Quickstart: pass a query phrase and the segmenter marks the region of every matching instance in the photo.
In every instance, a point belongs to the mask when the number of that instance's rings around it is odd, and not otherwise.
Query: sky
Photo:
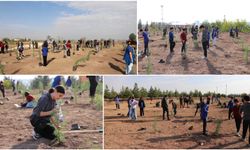
[[[210,22],[218,20],[223,20],[225,15],[227,20],[235,21],[236,19],[245,20],[250,23],[249,7],[250,3],[249,0],[229,0],[231,1],[225,0],[154,0],[153,2],[149,0],[138,0],[138,20],[141,19],[144,24],[148,21],[149,22],[161,22],[162,18],[162,12],[161,5],[163,5],[163,21],[168,23],[179,24],[185,24],[200,23],[206,20]]]
[[[74,39],[78,39],[84,37],[91,39],[98,38],[96,39],[104,38],[108,38],[125,40],[128,39],[129,33],[136,33],[136,24],[137,20],[136,15],[136,8],[137,6],[135,1],[123,1],[121,2],[115,1],[48,1],[0,1],[0,18],[1,22],[0,35],[0,39],[5,37],[14,38],[23,38],[25,37],[33,39],[45,39],[49,35],[55,38]]]
[[[151,86],[159,88],[162,90],[173,90],[171,91],[177,90],[181,92],[188,92],[192,91],[196,89],[199,90],[204,93],[209,91],[211,92],[215,92],[223,94],[233,94],[250,93],[250,76],[245,76],[235,75],[231,76],[223,75],[217,76],[213,75],[209,76],[201,75],[203,76],[186,76],[178,75],[180,76],[174,75],[176,76],[119,76],[106,76],[104,79],[105,85],[108,85],[109,89],[114,88],[115,91],[119,92],[123,85],[125,87],[127,86],[131,88],[133,88],[135,83],[137,83],[139,87],[143,87],[147,89]]]

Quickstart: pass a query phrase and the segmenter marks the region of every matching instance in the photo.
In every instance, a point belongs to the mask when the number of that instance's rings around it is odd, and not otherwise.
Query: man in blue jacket
[[[175,45],[174,38],[173,27],[170,28],[169,36],[170,50],[171,54],[172,52],[173,54]]]
[[[207,136],[208,135],[207,132],[206,127],[207,129],[207,123],[209,108],[209,101],[206,101],[208,102],[204,104],[201,108],[201,118],[203,122],[203,135]]]

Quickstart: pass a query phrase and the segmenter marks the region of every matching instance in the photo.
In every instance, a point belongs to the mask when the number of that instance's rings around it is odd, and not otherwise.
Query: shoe
[[[207,133],[203,133],[204,136],[208,136],[208,134]]]
[[[49,146],[54,146],[60,144],[60,143],[56,138],[52,140],[51,140],[49,144]]]
[[[37,139],[41,138],[41,136],[33,130],[32,132],[32,136],[34,140],[39,140]]]
[[[204,57],[203,55],[202,59],[207,60],[207,57]]]
[[[240,133],[238,132],[235,134],[239,137],[241,137]]]

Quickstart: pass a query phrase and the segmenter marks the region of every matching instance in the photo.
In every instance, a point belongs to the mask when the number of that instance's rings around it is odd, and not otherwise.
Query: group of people
[[[235,28],[231,27],[229,31],[229,33],[230,37],[235,38],[235,37],[238,38],[239,32],[239,30],[237,26]]]
[[[201,38],[202,46],[204,53],[203,59],[207,59],[207,50],[209,49],[210,45],[210,39],[212,39],[213,46],[216,46],[216,42],[219,36],[219,28],[214,26],[213,25],[211,30],[205,25],[200,25],[200,27],[197,25],[191,27],[191,31],[193,41],[198,44],[198,35],[200,31],[202,34]],[[181,54],[183,59],[187,58],[186,57],[187,41],[188,40],[187,37],[188,31],[186,27],[182,27],[184,28],[179,28],[181,32],[180,35],[180,39],[182,44],[181,49]],[[149,56],[150,55],[149,48],[149,35],[148,28],[143,29],[140,29],[141,36],[139,37],[143,38],[144,42],[144,50],[143,55]],[[175,39],[175,32],[174,27],[170,27],[169,34],[168,32],[170,52],[172,54],[174,53],[174,49],[176,44]],[[166,27],[163,31],[163,37],[167,36],[166,35],[167,30]]]
[[[228,117],[229,121],[234,115],[236,130],[236,135],[242,138],[242,141],[245,141],[248,129],[248,127],[250,132],[250,97],[247,95],[242,97],[242,104],[237,98],[231,97],[230,96],[230,100],[229,100],[226,108],[228,108]],[[213,103],[213,98],[219,105],[220,101],[217,95],[212,95],[212,99],[211,96],[204,97],[200,96],[200,102],[196,104],[196,110],[194,116],[194,118],[199,111],[200,115],[200,118],[203,123],[203,132],[202,130],[203,135],[207,136],[208,135],[207,124],[208,120],[209,108],[210,104]],[[141,96],[138,102],[133,96],[129,97],[127,101],[128,105],[128,113],[127,115],[130,119],[135,121],[137,119],[136,110],[137,105],[140,109],[140,116],[144,116],[144,109],[146,106],[144,101],[142,97]],[[166,117],[169,121],[170,120],[169,111],[169,106],[171,103],[174,117],[177,113],[177,105],[174,101],[174,100],[169,98],[165,95],[161,100],[162,115],[162,119],[165,120]],[[185,104],[187,104],[187,106],[193,102],[191,96],[180,96],[180,108],[184,108]],[[120,100],[119,96],[116,96],[115,99],[116,109],[120,109]],[[240,132],[241,124],[243,124],[242,137],[239,132]],[[250,144],[250,134],[249,136],[249,146]],[[183,104],[184,101],[184,106]]]

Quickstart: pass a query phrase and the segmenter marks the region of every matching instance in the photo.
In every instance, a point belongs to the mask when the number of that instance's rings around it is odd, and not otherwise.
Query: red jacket
[[[66,49],[71,49],[71,43],[67,42],[66,47],[68,48]]]
[[[182,32],[180,36],[182,42],[185,41],[187,41],[187,34],[184,32]]]
[[[240,112],[240,107],[242,106],[238,105],[240,106],[235,105],[232,109],[234,117],[234,118],[239,119],[241,119],[242,118]]]
[[[26,101],[29,102],[33,101],[34,99],[35,98],[30,95],[29,95],[27,96],[26,97]]]

